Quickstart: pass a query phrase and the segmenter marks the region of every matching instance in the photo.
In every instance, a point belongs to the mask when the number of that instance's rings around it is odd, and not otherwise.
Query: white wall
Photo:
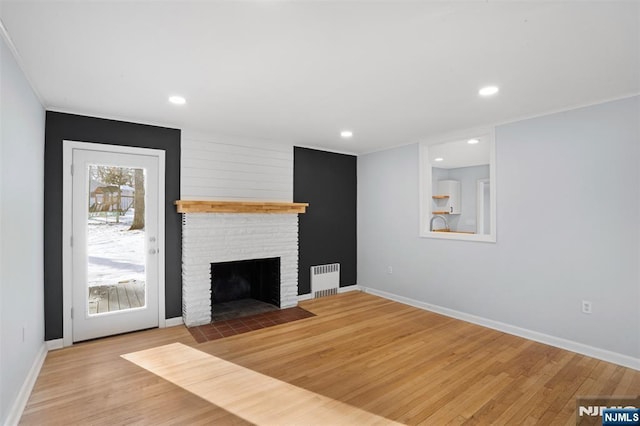
[[[418,145],[412,145],[361,156],[358,160],[358,267],[359,285],[514,326],[628,357],[640,358],[640,225],[640,127],[640,96],[500,126],[496,130],[497,168],[497,244],[419,238]],[[581,300],[593,302],[593,315],[581,314]],[[387,274],[387,266],[393,266],[393,275]]]
[[[44,137],[45,113],[4,41],[0,37],[0,332],[0,424],[6,423],[32,367],[43,354],[44,346],[43,265],[43,235]]]
[[[291,202],[293,198],[293,144],[215,136],[183,132],[181,146],[182,151],[181,168],[181,199],[253,200],[262,201],[278,201]]]

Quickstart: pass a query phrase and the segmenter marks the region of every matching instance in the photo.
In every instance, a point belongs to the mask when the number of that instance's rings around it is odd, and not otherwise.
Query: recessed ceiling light
[[[180,96],[170,96],[169,99],[170,102],[177,105],[183,105],[186,103],[186,99],[184,97]]]
[[[442,157],[438,157],[434,159],[434,161],[439,162],[443,161],[444,159]]]
[[[348,130],[343,130],[345,131],[341,131],[340,136],[345,139],[348,139],[353,137],[353,132]]]
[[[466,142],[469,144],[478,144],[479,142],[479,140],[474,138],[475,139],[470,139]]]
[[[487,86],[482,88],[481,88],[478,93],[482,96],[491,96],[497,93],[498,93],[499,89],[497,86]]]

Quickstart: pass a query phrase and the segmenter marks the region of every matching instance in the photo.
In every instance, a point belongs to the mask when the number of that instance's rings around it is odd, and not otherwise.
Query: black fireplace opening
[[[226,262],[211,263],[211,291],[212,321],[235,318],[241,316],[277,309],[280,307],[280,257]]]

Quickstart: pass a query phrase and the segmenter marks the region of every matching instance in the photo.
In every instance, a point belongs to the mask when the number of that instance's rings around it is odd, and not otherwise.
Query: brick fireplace
[[[182,239],[183,259],[183,321],[188,326],[204,325],[211,322],[211,265],[215,263],[270,258],[280,258],[280,296],[279,305],[281,309],[297,306],[298,286],[298,218],[297,214],[305,210],[283,212],[291,214],[263,213],[220,213],[215,211],[189,212],[177,202],[179,212],[183,213],[183,235]],[[260,203],[261,206],[276,203]],[[296,203],[286,203],[291,206]]]

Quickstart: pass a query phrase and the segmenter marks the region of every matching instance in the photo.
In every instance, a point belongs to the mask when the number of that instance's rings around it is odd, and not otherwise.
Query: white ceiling
[[[0,1],[0,18],[18,53],[26,73],[48,109],[182,128],[188,131],[290,142],[301,145],[355,153],[367,152],[418,141],[455,130],[486,125],[640,93],[640,2],[495,1],[484,2],[358,1],[86,1]],[[485,84],[498,84],[501,93],[490,99],[479,98],[476,91]],[[180,108],[168,103],[167,98],[174,93],[187,97],[187,104]],[[355,133],[350,141],[341,141],[338,131],[349,128]]]

